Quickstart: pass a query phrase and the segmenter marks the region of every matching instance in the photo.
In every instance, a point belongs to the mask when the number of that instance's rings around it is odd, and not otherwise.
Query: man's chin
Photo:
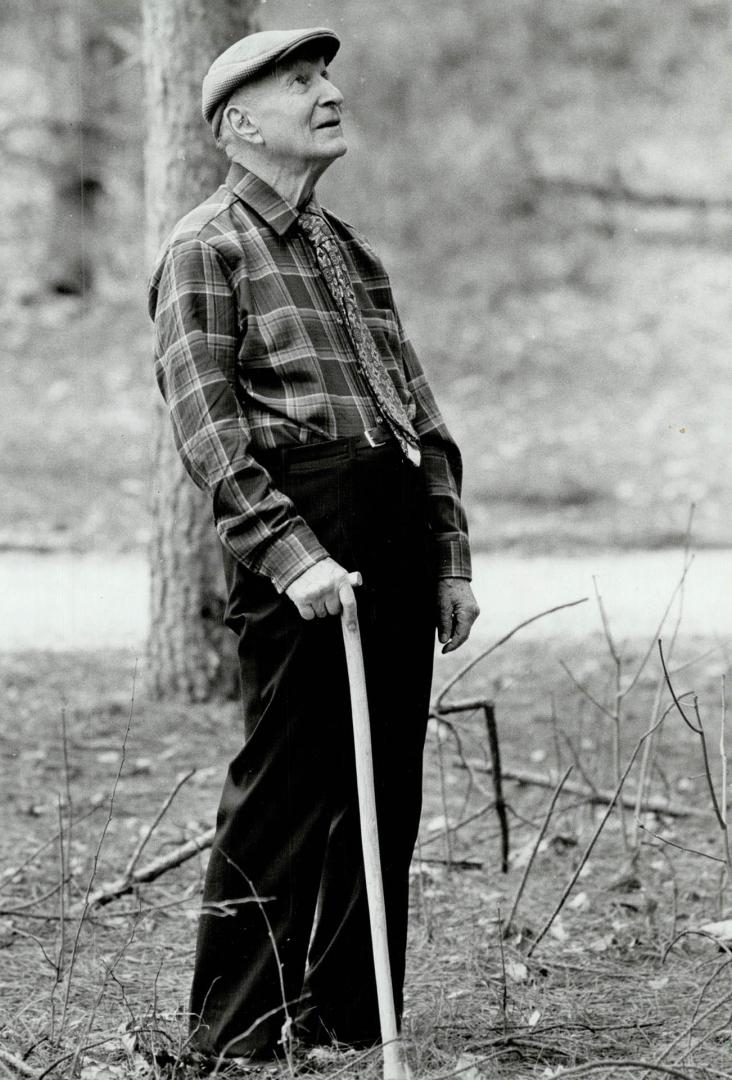
[[[337,139],[334,138],[328,145],[321,148],[321,160],[333,161],[345,155],[348,149],[346,141],[342,136]]]

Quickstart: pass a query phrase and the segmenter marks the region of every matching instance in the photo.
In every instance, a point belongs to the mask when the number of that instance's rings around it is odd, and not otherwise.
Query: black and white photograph
[[[732,843],[728,832],[732,634],[732,0],[4,0],[0,14],[0,912],[0,1076],[8,1080],[561,1080],[732,1080]]]

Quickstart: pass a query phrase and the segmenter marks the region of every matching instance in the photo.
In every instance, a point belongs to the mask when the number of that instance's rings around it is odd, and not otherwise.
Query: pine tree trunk
[[[236,684],[232,636],[220,625],[224,599],[219,542],[212,523],[210,498],[198,490],[184,472],[174,447],[167,410],[158,408],[153,491],[153,535],[151,545],[151,629],[148,653],[149,684],[153,696],[200,701],[219,693],[233,694]],[[149,261],[176,220],[219,186],[227,166],[200,114],[201,80],[214,56],[252,29],[251,17],[258,0],[142,0],[148,121],[146,153],[146,191]]]

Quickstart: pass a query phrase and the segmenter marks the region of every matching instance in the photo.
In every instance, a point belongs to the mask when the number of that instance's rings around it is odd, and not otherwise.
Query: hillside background
[[[403,316],[465,456],[467,503],[476,547],[547,551],[668,545],[683,536],[691,501],[697,504],[695,535],[698,544],[727,545],[732,541],[730,250],[732,246],[732,6],[725,0],[404,0],[398,5],[377,0],[268,0],[259,6],[261,27],[319,24],[335,27],[344,42],[331,74],[346,96],[349,153],[321,182],[321,199],[366,233],[387,262]],[[0,13],[0,196],[3,212],[0,222],[0,546],[129,549],[147,542],[153,387],[146,311],[142,147],[144,120],[138,13],[132,0],[82,4],[82,28],[93,45],[85,55],[56,0],[15,2]],[[84,159],[91,177],[83,217],[59,212],[55,182],[67,163]],[[81,234],[84,281],[56,272]]]

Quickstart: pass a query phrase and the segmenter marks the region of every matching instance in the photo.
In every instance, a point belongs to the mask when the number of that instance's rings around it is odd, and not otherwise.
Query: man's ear
[[[260,144],[264,142],[256,117],[246,109],[236,105],[229,105],[224,114],[231,128],[240,139],[252,144]]]

